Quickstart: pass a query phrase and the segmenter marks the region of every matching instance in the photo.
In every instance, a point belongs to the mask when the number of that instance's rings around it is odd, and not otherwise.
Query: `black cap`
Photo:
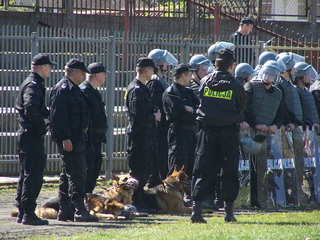
[[[52,65],[56,65],[56,63],[51,61],[48,55],[42,54],[38,54],[34,56],[32,60],[31,64],[36,66],[37,65],[43,65],[47,64]]]
[[[245,17],[241,19],[240,23],[243,24],[248,24],[246,25],[250,24],[255,25],[254,22],[255,21],[251,18],[249,17]]]
[[[235,59],[233,51],[232,51],[229,49],[222,49],[218,51],[217,58],[215,59],[230,60],[236,61],[236,59]]]
[[[178,64],[173,70],[173,76],[177,76],[183,73],[194,70],[190,68],[190,65],[186,64]]]
[[[139,58],[136,65],[138,67],[150,67],[157,68],[157,67],[151,58],[143,57],[144,58]]]
[[[69,60],[66,65],[69,68],[76,69],[84,71],[86,73],[90,73],[90,72],[85,65],[83,60],[80,60],[78,59],[73,58]]]
[[[105,68],[102,63],[98,62],[94,62],[96,63],[92,63],[88,66],[88,70],[89,70],[91,74],[95,74],[99,73],[108,72]]]

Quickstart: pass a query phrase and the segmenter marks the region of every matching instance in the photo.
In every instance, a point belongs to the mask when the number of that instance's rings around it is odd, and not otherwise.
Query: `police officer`
[[[271,135],[276,133],[277,129],[281,127],[286,118],[286,112],[282,102],[282,97],[283,95],[280,89],[272,85],[278,77],[280,70],[277,62],[270,60],[265,63],[259,72],[258,77],[253,79],[245,84],[244,86],[247,98],[247,110],[245,111],[246,119],[251,127],[256,131],[260,131],[263,133]],[[266,141],[264,141],[261,151],[255,155],[254,165],[257,167],[254,170],[252,167],[251,176],[252,206],[267,207],[268,183],[266,179],[267,165],[267,150]]]
[[[237,62],[244,63],[255,64],[252,62],[254,59],[254,55],[253,50],[248,47],[244,47],[252,45],[252,43],[251,39],[249,35],[253,30],[254,26],[254,22],[252,18],[248,17],[245,17],[241,19],[240,24],[238,30],[231,35],[229,40],[237,46],[241,46],[240,47],[236,47],[235,52],[235,56],[237,60]]]
[[[156,110],[149,91],[146,85],[146,81],[150,81],[153,74],[157,67],[156,66],[151,58],[141,58],[137,60],[136,69],[137,74],[134,80],[129,85],[127,88],[126,100],[126,104],[129,120],[129,124],[127,128],[128,140],[127,147],[129,167],[130,169],[130,175],[139,181],[139,185],[133,196],[133,205],[136,206],[139,212],[148,212],[149,207],[144,203],[143,198],[144,191],[143,188],[147,182],[150,172],[150,162],[156,156],[155,147],[155,140],[156,122],[160,122],[161,118],[161,114],[159,109]]]
[[[258,61],[258,65],[255,68],[256,73],[258,74],[259,71],[264,64],[265,63],[270,60],[276,60],[277,56],[275,53],[267,51],[263,52],[259,55]]]
[[[215,64],[215,61],[220,50],[227,49],[231,50],[233,53],[235,49],[235,45],[233,43],[221,41],[221,42],[219,41],[209,47],[207,52],[208,54],[208,59],[213,63],[211,64]]]
[[[222,194],[225,205],[225,210],[226,214],[225,218],[225,222],[236,221],[233,213],[234,203],[237,197],[239,190],[238,168],[239,164],[239,129],[249,127],[244,121],[243,111],[246,105],[245,94],[242,86],[235,79],[231,73],[233,70],[234,56],[232,51],[226,49],[220,51],[215,62],[216,70],[214,73],[207,76],[202,80],[200,88],[200,106],[198,110],[198,118],[202,124],[202,128],[197,137],[196,156],[192,179],[192,195],[194,202],[191,218],[191,223],[206,223],[202,216],[202,201],[205,196],[210,184],[215,181],[218,173],[222,170],[221,178],[222,182]]]
[[[241,85],[243,85],[245,84],[253,78],[255,74],[255,71],[250,64],[245,63],[241,63],[237,65],[235,69],[235,76],[236,80],[238,80]]]
[[[200,80],[204,77],[210,73],[212,73],[214,69],[214,67],[208,58],[207,58],[203,55],[199,55],[201,54],[193,56],[193,57],[190,59],[189,64],[192,70],[192,78],[190,82],[189,86],[193,91],[195,95],[199,98],[199,92]]]
[[[57,144],[59,153],[63,162],[59,185],[59,201],[60,209],[58,213],[58,220],[62,221],[93,222],[98,221],[98,218],[89,214],[84,205],[84,199],[86,195],[85,187],[86,183],[86,169],[87,167],[85,155],[88,129],[89,125],[89,117],[84,98],[79,86],[85,79],[86,75],[89,71],[82,60],[71,58],[65,66],[65,76],[54,86],[50,95],[50,128],[53,141]],[[75,213],[71,208],[70,198],[75,208]]]
[[[104,84],[106,79],[106,70],[104,66],[99,62],[95,62],[97,63],[92,63],[87,67],[90,72],[88,76],[88,80],[84,81],[80,86],[81,89],[84,94],[87,105],[90,113],[90,117],[91,121],[88,133],[88,143],[86,149],[87,170],[86,175],[86,193],[92,193],[96,185],[96,181],[99,176],[102,164],[102,156],[101,151],[102,143],[106,143],[107,119],[105,111],[105,104],[102,100],[101,93],[96,89]]]
[[[317,74],[314,68],[306,63],[302,62],[297,62],[293,67],[293,82],[297,87],[299,95],[301,100],[303,116],[303,120],[306,125],[311,129],[313,126],[316,130],[318,134],[320,130],[319,121],[319,117],[315,101],[311,92],[307,91],[310,87],[311,81],[317,78]]]
[[[165,179],[168,172],[168,148],[167,137],[169,125],[166,120],[165,115],[163,110],[162,95],[169,86],[169,84],[165,81],[164,76],[168,70],[169,66],[173,66],[177,65],[178,61],[171,53],[166,50],[158,49],[153,49],[148,55],[153,61],[158,68],[156,68],[155,74],[152,75],[152,79],[146,84],[150,92],[154,105],[160,110],[161,116],[161,121],[157,125],[157,139],[156,144],[157,158],[152,159],[151,168],[151,173],[148,182],[148,187],[153,187],[161,183],[161,180]]]
[[[19,93],[17,97],[15,107],[19,113],[18,147],[19,151],[19,157],[21,168],[17,189],[16,204],[19,210],[17,222],[29,225],[47,225],[49,221],[38,218],[35,214],[36,200],[41,190],[43,179],[43,173],[46,162],[46,157],[44,147],[44,136],[47,132],[48,118],[49,112],[45,105],[45,94],[44,79],[49,78],[53,64],[47,55],[39,54],[32,59],[31,74],[24,80],[19,89]]]
[[[179,64],[173,69],[174,83],[163,93],[163,102],[164,110],[167,119],[170,124],[168,135],[169,153],[169,172],[173,171],[175,165],[177,165],[179,169],[183,166],[185,166],[186,174],[191,177],[194,162],[195,134],[196,110],[199,104],[198,100],[191,89],[187,88],[191,79],[192,74],[188,65],[184,64]]]

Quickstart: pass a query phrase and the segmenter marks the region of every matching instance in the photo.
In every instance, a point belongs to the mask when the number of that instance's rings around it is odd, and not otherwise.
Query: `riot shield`
[[[268,136],[268,146],[269,144],[268,153],[268,169],[267,173],[268,185],[268,206],[275,207],[282,206],[282,207],[286,206],[286,197],[284,183],[283,159],[281,130],[278,130],[276,134]]]

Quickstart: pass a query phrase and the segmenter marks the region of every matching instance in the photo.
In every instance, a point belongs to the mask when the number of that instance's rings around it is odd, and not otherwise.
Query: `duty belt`
[[[105,133],[107,129],[105,128],[91,128],[91,129],[93,133],[104,134]]]

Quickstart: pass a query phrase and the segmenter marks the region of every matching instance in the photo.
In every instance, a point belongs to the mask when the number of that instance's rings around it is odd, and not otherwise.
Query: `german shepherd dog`
[[[177,166],[175,166],[173,171],[163,182],[163,183],[152,188],[145,190],[144,201],[145,199],[146,204],[158,210],[158,213],[165,214],[163,213],[170,214],[190,214],[192,210],[189,208],[184,206],[184,200],[183,202],[184,193],[188,192],[190,188],[190,184],[188,176],[184,173],[184,166],[179,170],[177,170]]]
[[[111,219],[117,219],[123,212],[125,205],[132,203],[132,196],[134,191],[138,185],[138,181],[128,175],[123,175],[117,176],[112,173],[113,182],[113,186],[104,189],[103,191],[92,194],[87,194],[86,205],[88,210],[90,214],[95,215],[100,218]],[[59,210],[59,197],[52,197],[45,201],[41,206],[36,208],[36,216],[47,219],[57,219],[57,214]],[[16,217],[19,211],[13,211],[11,214],[12,217]]]

